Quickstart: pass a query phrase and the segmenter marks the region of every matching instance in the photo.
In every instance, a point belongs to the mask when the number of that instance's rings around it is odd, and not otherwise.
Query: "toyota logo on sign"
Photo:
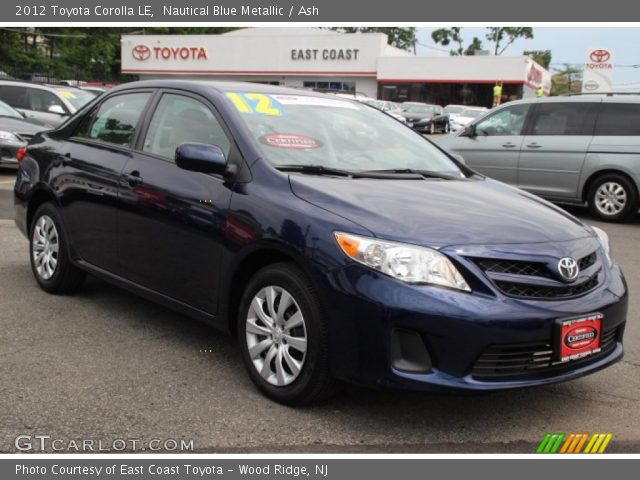
[[[143,61],[148,59],[151,55],[151,50],[148,46],[144,45],[138,45],[134,47],[133,46],[132,53],[133,57],[138,60]]]
[[[611,55],[609,51],[602,49],[596,49],[598,50],[593,50],[590,54],[590,59],[595,63],[602,63],[606,62],[610,59]]]

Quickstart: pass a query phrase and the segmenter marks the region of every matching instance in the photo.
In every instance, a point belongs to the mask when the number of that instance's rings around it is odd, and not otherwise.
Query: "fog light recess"
[[[432,368],[432,362],[428,351],[420,334],[416,331],[405,329],[393,329],[391,335],[391,363],[393,368],[400,371],[415,373],[429,373]]]

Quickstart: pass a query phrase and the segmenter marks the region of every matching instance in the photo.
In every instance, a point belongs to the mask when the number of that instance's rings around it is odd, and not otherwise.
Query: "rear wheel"
[[[635,215],[638,211],[639,207],[638,194],[632,182],[624,176],[617,174],[605,174],[594,181],[591,186],[588,193],[588,201],[590,209],[596,216],[605,221],[618,222],[624,221]]]
[[[60,217],[55,207],[50,203],[45,203],[36,210],[30,230],[30,258],[33,274],[40,287],[44,290],[51,293],[66,293],[71,292],[79,288],[86,274],[72,264],[68,255],[67,240],[61,224]]]
[[[303,273],[292,264],[282,263],[266,267],[256,273],[249,283],[241,300],[238,322],[238,334],[244,362],[250,377],[259,389],[270,398],[283,404],[298,405],[313,403],[323,400],[334,392],[335,382],[330,374],[326,330],[321,305],[313,287]]]

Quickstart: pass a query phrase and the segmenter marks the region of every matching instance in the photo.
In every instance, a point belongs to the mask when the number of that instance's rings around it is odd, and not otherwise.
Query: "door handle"
[[[525,146],[528,148],[534,149],[541,148],[541,146],[534,142],[535,143],[531,143]]]
[[[128,183],[129,186],[134,186],[143,183],[143,179],[140,175],[140,171],[132,171],[132,172],[125,174],[122,175],[123,180]]]
[[[508,143],[502,144],[502,147],[507,148],[512,148],[516,147],[516,145],[510,142],[506,142]]]

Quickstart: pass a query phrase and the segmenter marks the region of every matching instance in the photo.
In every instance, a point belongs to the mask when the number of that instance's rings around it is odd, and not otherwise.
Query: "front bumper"
[[[558,300],[523,300],[485,292],[466,293],[432,286],[409,285],[354,264],[333,272],[327,277],[331,355],[334,374],[341,379],[354,383],[412,390],[458,389],[463,390],[497,390],[547,384],[569,380],[597,371],[621,359],[623,354],[622,340],[628,305],[626,285],[619,267],[614,265],[595,289],[580,297]],[[521,375],[507,376],[489,380],[479,378],[473,373],[477,360],[491,346],[504,345],[550,344],[555,348],[555,332],[558,320],[594,313],[603,313],[602,332],[612,332],[613,343],[600,353],[583,359]],[[431,368],[426,372],[404,371],[393,367],[392,338],[397,329],[418,333],[430,356]]]

